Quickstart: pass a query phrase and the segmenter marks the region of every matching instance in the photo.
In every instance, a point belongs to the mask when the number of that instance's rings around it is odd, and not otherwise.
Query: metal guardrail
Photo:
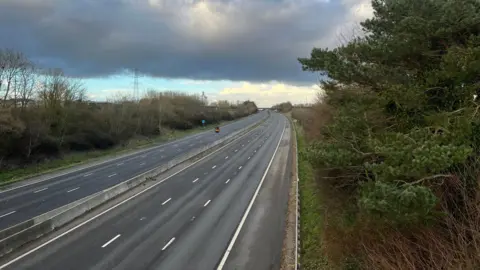
[[[296,126],[293,120],[292,122],[295,133],[295,143],[296,165],[296,185],[295,189],[296,189],[295,193],[296,197],[296,212],[295,233],[295,270],[297,270],[301,269],[300,260],[300,226],[300,201],[298,183],[299,183],[298,168],[299,159],[298,154],[298,138],[297,140],[298,135]]]

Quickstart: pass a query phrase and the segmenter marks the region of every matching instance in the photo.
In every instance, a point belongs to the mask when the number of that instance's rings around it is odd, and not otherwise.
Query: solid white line
[[[162,252],[163,251],[168,248],[169,245],[172,244],[175,239],[175,237],[174,237],[162,248]]]
[[[216,168],[216,165],[215,165],[211,168],[214,169]]]
[[[6,216],[10,215],[16,212],[17,211],[11,211],[11,212],[1,215],[0,218],[2,218]]]
[[[229,178],[225,183],[227,184],[230,180]]]
[[[38,190],[34,191],[34,193],[38,193],[46,190],[49,188],[45,188]]]
[[[114,176],[118,174],[115,173],[113,174],[108,176],[109,178]]]
[[[195,179],[191,182],[194,183],[198,181],[200,179],[198,178]]]
[[[170,201],[172,199],[170,198],[168,199],[161,204],[164,205]]]
[[[238,169],[240,169],[238,170],[242,169],[242,167],[241,165]]]
[[[0,266],[0,270],[18,261],[27,256],[48,245],[66,235],[89,223],[94,220],[103,215],[111,211],[146,192],[169,179],[182,172],[205,159],[215,154],[225,148],[232,145],[233,143],[246,136],[255,130],[254,129],[244,134],[235,140],[227,144],[207,155],[193,163],[167,177],[162,180],[124,200],[87,220],[81,223],[57,236],[24,253],[4,264]],[[154,169],[151,170],[144,173],[147,173],[154,170]]]
[[[103,245],[102,244],[102,248],[104,248],[110,244],[122,235],[119,234],[117,235]]]
[[[270,161],[260,182],[242,218],[236,230],[234,235],[231,240],[223,257],[217,268],[217,270],[221,270],[224,266],[229,255],[242,228],[250,211],[255,200],[265,179],[269,169],[270,168],[275,156],[277,152],[285,130],[285,125],[275,150]]]
[[[84,178],[85,177],[92,175],[92,173],[86,173],[88,174],[84,174]]]
[[[211,201],[212,200],[208,200],[204,205],[205,208]]]
[[[75,188],[67,191],[67,193],[68,193],[72,192],[80,188],[78,187]]]

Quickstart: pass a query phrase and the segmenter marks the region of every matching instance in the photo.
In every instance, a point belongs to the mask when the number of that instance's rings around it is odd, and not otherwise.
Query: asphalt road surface
[[[68,173],[47,179],[43,181],[13,188],[0,193],[0,230],[1,230],[85,197],[120,183],[163,164],[184,153],[193,149],[201,147],[218,139],[241,129],[260,120],[268,114],[264,111],[221,127],[221,131],[218,135],[212,130],[191,136],[172,142],[148,148],[120,158],[113,158],[100,164],[95,164],[78,169],[71,169]]]
[[[277,149],[288,146],[289,134],[287,120],[284,116],[274,113],[264,124],[215,153],[203,159],[186,169],[153,187],[140,195],[125,201],[64,234],[45,243],[35,249],[21,255],[6,265],[1,265],[0,269],[47,269],[51,270],[120,269],[131,270],[153,269],[192,270],[215,269],[220,265],[228,246],[231,246],[236,231],[247,238],[258,233],[257,229],[248,229],[248,224],[240,231],[239,226],[244,219],[249,223],[253,222],[245,213],[258,193],[258,198],[264,201],[269,200],[278,196],[284,198],[289,186],[282,180],[279,185],[275,184],[276,177],[282,177],[285,165],[278,164],[270,166],[277,158]],[[277,213],[267,221],[271,224],[263,224],[264,229],[272,225],[277,236],[270,233],[268,237],[282,238],[283,233],[278,230],[285,218],[277,219],[284,211],[285,206],[281,205],[276,208],[269,204],[269,210]],[[237,261],[242,256],[243,242],[238,239],[224,269],[247,269],[228,266],[229,260]],[[271,247],[277,255],[267,258],[279,257],[281,252],[281,242],[261,238],[256,247]],[[262,207],[254,203],[251,213],[254,218],[267,214],[258,215]],[[265,196],[262,186],[271,192],[279,190],[281,194]],[[255,266],[249,269],[266,269],[261,259],[262,267],[257,268],[252,259],[248,266]],[[284,191],[271,187],[284,185],[288,187]],[[282,160],[287,160],[288,153],[284,151]]]
[[[232,246],[228,257],[224,258],[223,269],[233,270],[242,269],[248,270],[252,269],[257,270],[278,270],[281,266],[281,259],[283,243],[283,237],[285,232],[289,190],[292,183],[292,157],[293,153],[291,147],[291,131],[288,121],[287,126],[276,154],[253,204],[242,228],[238,233],[238,237]]]

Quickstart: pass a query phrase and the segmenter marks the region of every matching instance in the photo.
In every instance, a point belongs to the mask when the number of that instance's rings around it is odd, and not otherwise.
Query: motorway
[[[71,229],[2,265],[0,269],[47,269],[51,270],[120,269],[175,269],[220,269],[219,265],[226,269],[274,269],[269,265],[277,265],[282,249],[281,242],[289,180],[278,179],[289,173],[283,169],[290,166],[277,161],[288,162],[290,133],[287,118],[274,112],[265,123],[214,153],[200,160],[189,167],[149,188],[143,192],[125,200]],[[257,256],[271,255],[264,259],[261,267],[251,262],[242,264],[249,266],[237,268],[239,259],[246,260],[256,254],[245,255],[246,248],[241,238],[249,239],[249,248],[254,250],[271,249]],[[270,215],[273,211],[273,218],[265,219],[261,232],[254,228],[249,233],[248,228],[255,224],[254,218]],[[268,207],[254,203],[257,194],[270,202]],[[267,234],[253,245],[253,235],[263,232]],[[251,218],[247,216],[250,206],[253,214]],[[228,246],[231,257],[224,256]],[[267,232],[272,227],[275,234]],[[240,234],[236,245],[234,239]],[[240,231],[242,223],[247,225]],[[281,197],[280,204],[275,200]],[[260,194],[270,192],[268,196]],[[265,190],[259,187],[266,186]],[[272,263],[272,257],[276,262]]]
[[[95,163],[90,166],[82,166],[76,169],[71,169],[66,173],[51,177],[44,180],[14,187],[10,189],[0,192],[0,230],[4,229],[39,215],[90,195],[120,183],[163,164],[186,152],[204,146],[260,120],[268,114],[263,111],[243,119],[221,127],[221,132],[217,135],[213,130],[194,135],[172,142],[148,148],[117,158],[113,158],[100,163]]]

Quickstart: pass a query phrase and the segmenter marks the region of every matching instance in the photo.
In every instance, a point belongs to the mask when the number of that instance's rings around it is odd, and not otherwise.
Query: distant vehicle
[[[215,128],[215,132],[218,133],[220,132],[220,128],[218,126]]]

